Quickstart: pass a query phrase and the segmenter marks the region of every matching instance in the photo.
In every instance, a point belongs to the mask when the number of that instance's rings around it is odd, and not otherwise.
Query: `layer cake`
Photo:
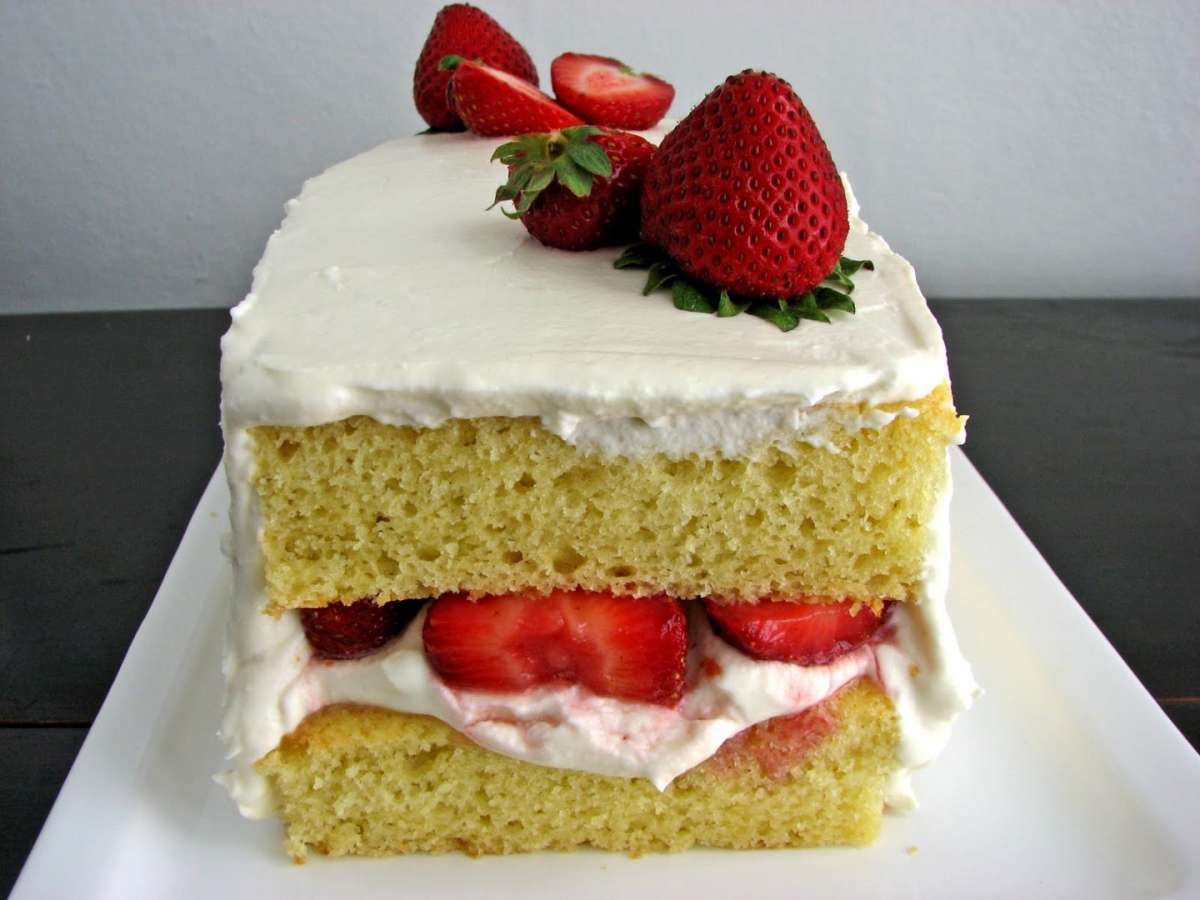
[[[757,318],[685,315],[663,294],[641,297],[637,277],[612,267],[617,249],[572,253],[542,247],[518,225],[482,214],[497,182],[491,142],[466,134],[437,134],[391,141],[309,180],[270,242],[222,345],[222,412],[236,561],[223,734],[231,768],[220,777],[246,816],[282,815],[290,854],[502,853],[584,846],[626,851],[864,844],[877,835],[883,807],[911,805],[907,772],[935,758],[976,689],[947,617],[949,447],[963,438],[963,420],[953,409],[944,343],[908,263],[865,226],[846,182],[851,227],[844,254],[875,264],[855,277],[855,313],[783,333]],[[667,701],[645,702],[599,693],[569,674],[520,691],[477,690],[449,684],[428,652],[434,610],[465,603],[500,610],[513,596],[552,603],[565,628],[606,596],[667,605],[686,621],[686,677]],[[732,641],[722,610],[771,601],[846,606],[881,623],[871,636],[806,664],[757,657]],[[333,659],[315,649],[305,612],[365,602],[397,614],[394,637],[358,659]]]

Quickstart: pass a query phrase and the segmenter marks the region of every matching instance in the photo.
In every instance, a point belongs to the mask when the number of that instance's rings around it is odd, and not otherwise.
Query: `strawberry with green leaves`
[[[548,246],[569,250],[586,250],[635,240],[639,221],[639,197],[643,176],[656,148],[638,135],[584,125],[544,133],[526,134],[498,147],[491,157],[509,166],[509,180],[496,191],[494,204],[512,200],[514,211],[502,210],[507,217],[519,219],[531,235]]]
[[[769,73],[745,70],[717,87],[665,137],[646,174],[641,203],[641,235],[644,241],[616,262],[618,268],[650,268],[647,291],[669,285],[677,308],[729,316],[745,311],[771,321],[786,332],[805,319],[831,323],[830,311],[854,312],[852,275],[872,263],[842,257],[849,228],[846,194],[837,168],[807,109],[787,82]]]

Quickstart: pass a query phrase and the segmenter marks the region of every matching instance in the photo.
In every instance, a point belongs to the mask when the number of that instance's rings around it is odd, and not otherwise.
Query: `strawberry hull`
[[[496,202],[513,201],[514,210],[505,214],[519,219],[529,233],[546,246],[577,252],[636,240],[639,221],[639,199],[644,172],[655,151],[654,145],[639,135],[618,131],[604,131],[593,126],[567,128],[544,134],[526,134],[496,149],[494,156],[508,166],[509,178],[496,194]],[[544,185],[547,176],[554,179]]]

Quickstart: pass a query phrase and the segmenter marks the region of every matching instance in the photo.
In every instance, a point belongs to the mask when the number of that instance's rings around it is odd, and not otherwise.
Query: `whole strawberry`
[[[625,132],[602,130],[594,126],[576,126],[548,133],[524,135],[499,147],[492,156],[509,166],[509,180],[497,190],[495,203],[512,200],[516,209],[504,214],[521,220],[528,232],[545,245],[568,250],[586,250],[636,240],[639,221],[639,196],[644,174],[656,150],[652,144],[640,136]]]
[[[306,637],[316,656],[325,659],[353,659],[369,654],[399,634],[420,609],[421,603],[396,601],[378,605],[371,598],[364,598],[348,605],[337,603],[318,609],[301,609],[300,616]]]
[[[641,201],[641,232],[644,239],[666,251],[687,275],[745,298],[794,298],[819,285],[837,267],[849,228],[845,192],[836,167],[808,111],[787,82],[772,74],[748,70],[732,76],[715,89],[665,138],[647,170]]]
[[[538,81],[537,71],[527,51],[501,26],[485,12],[468,4],[457,3],[443,7],[438,13],[417,61],[414,76],[414,100],[420,115],[432,128],[447,129],[462,127],[460,118],[447,102],[447,88],[451,73],[439,67],[439,62],[448,55],[454,54],[482,62],[536,85]]]

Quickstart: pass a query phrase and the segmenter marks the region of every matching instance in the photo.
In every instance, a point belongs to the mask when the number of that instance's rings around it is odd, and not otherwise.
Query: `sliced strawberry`
[[[447,103],[447,87],[451,72],[438,67],[444,56],[454,54],[485,63],[537,85],[538,79],[537,71],[528,53],[510,34],[485,12],[468,4],[457,3],[443,7],[438,13],[419,55],[414,74],[414,100],[419,113],[431,127],[442,129],[461,127],[460,118]]]
[[[792,662],[804,665],[823,665],[868,641],[882,624],[888,603],[878,615],[865,603],[853,614],[854,601],[848,600],[830,603],[814,603],[766,600],[753,603],[722,604],[707,599],[704,606],[720,634],[731,644],[751,656],[760,659]]]
[[[597,694],[670,706],[682,698],[686,671],[687,631],[686,618],[678,601],[667,597],[645,598],[621,597],[603,593],[573,592],[561,595],[560,602],[569,644],[573,649],[574,671],[579,682]]]
[[[662,119],[674,99],[675,91],[672,85],[652,75],[637,73],[620,61],[606,57],[566,52],[555,59],[551,67],[551,78],[556,97],[562,105],[592,124],[616,128],[636,130],[651,128]]]
[[[496,192],[496,203],[511,199],[516,209],[507,216],[520,219],[529,233],[547,246],[576,251],[632,242],[638,237],[640,183],[656,147],[640,136],[622,131],[604,131],[594,126],[574,126],[550,133],[524,135],[499,147],[492,156],[509,166],[509,181]]]
[[[583,124],[579,118],[559,105],[528,81],[483,63],[451,55],[441,60],[440,67],[453,71],[448,88],[453,107],[469,130],[484,136],[498,136],[534,132],[550,131],[569,126]]]
[[[679,602],[666,597],[636,598],[581,591],[558,591],[547,595],[515,593],[472,600],[461,594],[443,595],[430,606],[424,625],[424,645],[430,664],[447,684],[462,689],[496,692],[519,692],[536,686],[580,684],[596,694],[627,700],[671,706],[681,699],[684,686],[687,646],[686,620]]]
[[[421,603],[410,601],[394,601],[379,606],[371,598],[365,598],[348,605],[337,603],[318,609],[301,609],[300,615],[306,636],[316,655],[321,658],[338,660],[353,659],[367,655],[401,633],[420,608]]]

